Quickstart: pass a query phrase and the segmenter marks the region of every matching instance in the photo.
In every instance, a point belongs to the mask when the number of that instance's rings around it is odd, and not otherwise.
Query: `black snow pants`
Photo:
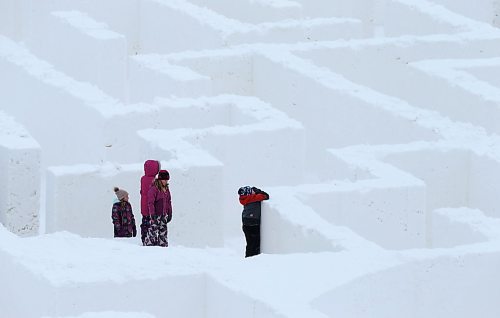
[[[249,257],[260,254],[260,225],[243,225],[243,231],[245,235],[246,241],[246,250],[245,257]]]

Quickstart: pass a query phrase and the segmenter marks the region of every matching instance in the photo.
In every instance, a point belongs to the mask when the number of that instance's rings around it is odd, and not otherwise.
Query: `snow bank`
[[[399,266],[392,269],[364,277],[320,297],[314,302],[314,306],[329,316],[335,316],[340,314],[345,317],[371,317],[375,316],[398,317],[405,313],[411,312],[414,317],[439,316],[468,317],[477,314],[478,307],[484,317],[496,317],[500,312],[495,303],[498,293],[498,277],[489,275],[499,260],[499,252],[490,252],[441,257],[436,259]],[[388,284],[393,288],[385,288]]]

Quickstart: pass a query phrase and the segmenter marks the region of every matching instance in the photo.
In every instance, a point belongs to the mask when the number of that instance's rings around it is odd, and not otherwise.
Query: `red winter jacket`
[[[144,217],[149,215],[148,204],[148,197],[147,199],[149,189],[152,185],[154,180],[160,169],[160,165],[158,161],[154,160],[147,160],[144,164],[144,169],[145,175],[141,177],[141,188],[140,192],[141,196],[141,213]]]
[[[255,202],[259,202],[264,200],[268,200],[269,199],[269,195],[267,193],[263,192],[256,194],[244,195],[240,195],[239,198],[239,202],[244,206],[251,203]]]
[[[260,225],[261,221],[261,201],[269,199],[269,195],[265,192],[259,189],[258,188],[256,192],[248,195],[240,195],[239,198],[240,203],[244,206],[242,213],[242,221],[243,225],[250,226]]]

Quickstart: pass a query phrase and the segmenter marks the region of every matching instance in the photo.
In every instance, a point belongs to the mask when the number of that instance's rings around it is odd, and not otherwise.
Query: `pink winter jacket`
[[[147,160],[144,164],[144,169],[145,175],[141,177],[141,188],[140,192],[141,196],[141,213],[144,217],[149,215],[148,204],[148,192],[153,183],[154,180],[160,169],[160,165],[158,161],[154,160]]]
[[[151,186],[148,192],[148,207],[149,215],[154,216],[167,216],[168,223],[172,217],[172,212],[171,197],[169,189],[167,188],[166,193],[160,190],[155,186]]]

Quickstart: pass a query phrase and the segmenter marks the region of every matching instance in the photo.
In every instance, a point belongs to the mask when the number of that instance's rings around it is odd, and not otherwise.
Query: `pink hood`
[[[145,175],[141,177],[141,192],[140,190],[141,198],[141,213],[144,217],[148,215],[148,208],[147,199],[148,191],[160,169],[160,165],[159,161],[153,160],[147,160],[144,164],[144,171]]]
[[[154,160],[146,160],[144,164],[144,168],[145,176],[154,178],[158,173],[160,169],[160,165],[158,161]]]

